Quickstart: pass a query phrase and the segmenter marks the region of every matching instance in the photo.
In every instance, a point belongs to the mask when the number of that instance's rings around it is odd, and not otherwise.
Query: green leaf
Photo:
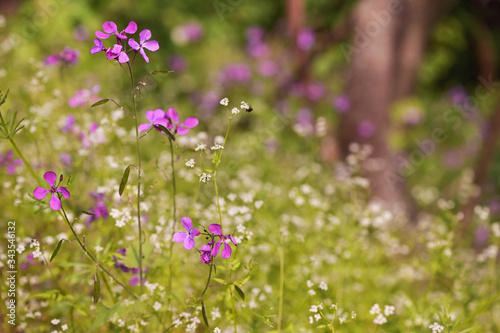
[[[161,130],[166,134],[167,134],[172,141],[175,141],[175,137],[168,129],[161,125],[157,125],[160,129]]]
[[[166,74],[173,72],[174,71],[158,70],[154,70],[156,71],[153,71],[149,74],[153,75]]]
[[[102,105],[108,102],[110,100],[108,99],[102,99],[92,105],[91,108]]]
[[[245,301],[245,296],[242,290],[236,285],[234,285],[234,287],[237,293],[241,300]]]
[[[96,312],[96,316],[93,323],[89,329],[89,333],[104,325],[108,322],[110,317],[116,312],[119,306],[119,303],[110,309],[101,304],[103,303],[98,303],[97,306]]]
[[[124,173],[123,173],[119,188],[119,193],[120,197],[122,195],[126,185],[127,184],[130,172],[130,164],[124,171]]]
[[[100,281],[98,273],[98,267],[96,264],[96,272],[94,278],[94,284],[93,301],[95,305],[98,301],[100,297]]]
[[[206,310],[203,300],[201,300],[202,306],[202,313],[203,319],[207,327],[210,327],[208,322],[207,313],[206,315]]]
[[[212,278],[213,281],[214,279],[214,281],[223,285],[227,285],[227,281],[219,278]]]
[[[62,242],[66,240],[64,239],[60,239],[52,255],[51,256],[50,261],[51,263],[54,258],[55,258],[59,251],[62,245]]]
[[[88,215],[94,216],[97,215],[97,214],[86,211],[80,211],[79,213],[83,214]]]

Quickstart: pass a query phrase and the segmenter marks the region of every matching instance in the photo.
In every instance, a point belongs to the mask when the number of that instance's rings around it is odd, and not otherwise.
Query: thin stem
[[[138,222],[139,244],[139,262],[140,284],[140,293],[142,296],[143,290],[143,264],[142,235],[142,231],[141,218],[140,205],[141,175],[142,167],[141,156],[141,152],[139,139],[138,122],[136,102],[135,92],[134,85],[134,78],[133,73],[131,67],[129,63],[127,63],[129,70],[131,82],[133,104],[134,118],[135,122],[136,142],[138,162],[138,173],[137,196],[137,214]]]
[[[281,248],[280,253],[280,279],[279,300],[278,321],[277,326],[279,327],[277,328],[279,333],[281,330],[281,326],[283,310],[284,292],[284,279],[285,255],[284,257],[285,252],[284,248]]]
[[[73,234],[78,243],[80,247],[91,260],[95,263],[111,278],[135,298],[137,299],[138,298],[132,291],[119,281],[104,267],[88,252],[86,248],[83,244],[73,228],[66,214],[63,206],[61,204],[61,209],[63,218],[64,218]]]
[[[176,184],[174,156],[173,145],[172,141],[169,137],[170,150],[171,156],[172,182],[173,186],[173,220],[172,224],[171,229],[172,234],[175,229],[176,219]],[[173,247],[173,243],[172,241],[170,242],[169,255],[170,260],[169,267],[169,292],[171,291],[173,274],[173,264],[172,257]]]
[[[44,186],[40,180],[36,175],[36,174],[29,163],[27,161],[11,137],[9,140],[17,154],[18,154],[23,161],[25,165],[28,169],[31,174],[41,187],[43,187]]]
[[[208,288],[210,280],[211,280],[212,269],[213,267],[213,263],[210,263],[210,269],[209,274],[206,285],[200,297],[200,299],[202,299],[204,295]]]
[[[230,278],[230,273],[229,260],[226,260],[227,281],[229,288],[229,293],[230,291],[232,309],[233,317],[234,328],[234,332],[237,333],[236,316],[235,306],[234,297],[231,287]]]

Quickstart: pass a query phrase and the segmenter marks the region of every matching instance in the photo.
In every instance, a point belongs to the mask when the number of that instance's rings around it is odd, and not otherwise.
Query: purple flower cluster
[[[7,170],[7,174],[11,175],[15,174],[15,171],[16,167],[22,164],[22,160],[20,159],[14,159],[13,156],[13,152],[9,150],[4,155],[3,157],[1,153],[0,154],[0,167],[5,167]]]
[[[136,275],[129,280],[129,281],[132,286],[138,285],[140,280],[139,272],[139,268],[133,267],[129,267],[119,260],[119,259],[115,254],[113,257],[113,261],[115,261],[114,267],[119,269],[124,273],[130,273]],[[121,257],[122,258],[126,257],[127,249],[123,248],[117,251],[117,252]],[[145,268],[144,267],[143,272],[147,272],[148,270],[149,269]]]
[[[120,63],[126,63],[130,61],[129,54],[132,50],[141,54],[145,61],[149,63],[149,59],[144,50],[155,51],[159,50],[159,45],[157,41],[150,40],[151,38],[151,31],[147,29],[143,30],[139,33],[139,43],[133,38],[128,39],[127,34],[133,34],[137,32],[137,24],[133,21],[129,22],[128,26],[123,30],[119,32],[116,24],[111,21],[106,21],[102,27],[104,32],[96,31],[95,34],[98,38],[94,39],[95,46],[91,48],[90,53],[95,54],[104,51],[107,59],[116,59]],[[117,42],[111,47],[105,48],[102,39],[108,38],[113,35],[116,37]],[[130,49],[127,51],[127,38]]]
[[[43,187],[38,187],[34,190],[33,194],[36,199],[40,200],[44,198],[48,193],[52,193],[50,203],[50,207],[54,210],[61,210],[61,205],[60,197],[61,195],[68,200],[70,197],[70,193],[65,187],[59,186],[63,179],[62,174],[59,178],[59,181],[57,185],[55,183],[58,178],[56,174],[51,171],[47,171],[43,177],[49,185],[49,189],[41,188]]]
[[[107,208],[104,202],[105,197],[104,193],[96,193],[91,191],[89,194],[96,202],[96,205],[90,209],[88,210],[92,213],[96,215],[90,215],[87,220],[87,225],[89,225],[100,218],[107,220],[109,215]]]
[[[139,132],[141,132],[150,129],[152,126],[161,132],[160,125],[166,128],[175,134],[184,135],[188,133],[190,129],[196,127],[200,121],[195,117],[188,117],[183,123],[179,123],[179,116],[174,108],[169,108],[167,112],[166,112],[161,109],[157,109],[153,111],[146,111],[146,117],[150,123],[146,123],[139,125]]]
[[[183,45],[193,43],[199,40],[203,37],[204,33],[203,27],[197,22],[189,22],[182,25],[177,26],[172,30],[171,37],[173,42],[179,45]]]
[[[47,56],[45,60],[45,64],[51,66],[56,66],[60,64],[63,65],[75,65],[77,64],[79,60],[79,56],[80,52],[77,50],[73,49],[69,47],[65,47],[62,52],[58,53],[59,54],[54,54]]]
[[[221,257],[225,259],[230,258],[232,253],[232,249],[228,243],[228,239],[237,247],[236,239],[231,234],[223,235],[221,225],[217,224],[209,224],[208,233],[204,234],[211,240],[200,248],[200,258],[202,263],[209,264],[219,253],[221,245],[223,246]],[[183,243],[185,249],[190,250],[195,247],[195,242],[194,238],[200,235],[202,233],[192,226],[192,220],[188,217],[182,217],[181,222],[187,232],[178,232],[173,235],[173,240],[178,243]],[[217,242],[214,241],[217,236],[219,238]]]
[[[100,87],[99,85],[95,85],[90,89],[84,89],[76,91],[74,95],[68,100],[68,105],[73,108],[80,107],[85,107],[98,101],[100,99],[99,98],[95,96],[100,91]]]

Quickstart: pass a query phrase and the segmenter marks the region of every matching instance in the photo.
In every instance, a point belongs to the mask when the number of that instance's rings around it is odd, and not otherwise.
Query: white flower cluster
[[[130,211],[126,209],[121,210],[114,208],[110,211],[109,215],[115,219],[116,223],[115,222],[116,227],[120,228],[124,226],[130,221],[132,217]]]
[[[370,310],[370,314],[375,315],[376,315],[376,317],[373,321],[375,324],[380,325],[387,323],[387,318],[395,313],[395,307],[391,305],[386,305],[384,308],[383,314],[379,305],[380,304],[374,304]]]
[[[206,145],[201,143],[200,144],[199,143],[195,149],[195,151],[202,151],[206,150]]]
[[[191,160],[186,160],[186,161],[185,165],[190,168],[194,168],[195,164],[195,163],[194,159],[189,159]]]
[[[444,329],[444,327],[443,326],[438,324],[439,323],[434,322],[433,324],[428,327],[432,330],[432,333],[439,333],[443,331]]]
[[[319,321],[321,318],[320,310],[324,309],[322,303],[321,303],[317,305],[312,305],[309,311],[310,312],[314,313],[314,315],[309,317],[309,323],[312,324],[315,322]]]
[[[221,105],[228,106],[229,102],[229,100],[226,96],[225,98],[223,98],[220,102]]]
[[[203,173],[200,177],[200,182],[206,184],[207,184],[210,179],[211,179],[211,175],[209,174]]]
[[[221,150],[225,148],[220,144],[217,143],[209,149],[214,150]]]
[[[233,108],[231,111],[232,115],[235,115],[239,113],[241,111],[237,108]]]
[[[42,252],[40,250],[40,245],[38,241],[34,239],[33,239],[30,244],[30,248],[35,248],[35,251],[33,253],[33,258],[37,258],[41,256],[42,256]]]

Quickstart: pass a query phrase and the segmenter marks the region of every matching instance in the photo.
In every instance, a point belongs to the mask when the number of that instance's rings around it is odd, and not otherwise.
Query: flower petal
[[[188,217],[182,217],[181,220],[181,222],[185,229],[189,232],[191,230],[192,226],[192,220]]]
[[[226,259],[231,257],[232,251],[231,247],[224,241],[224,248],[222,252],[221,257]]]
[[[230,234],[231,235],[228,235],[230,239],[236,247],[237,245],[235,238]]]
[[[117,32],[117,27],[115,23],[111,21],[106,21],[103,25],[102,27],[104,32],[109,33],[109,34]]]
[[[51,187],[52,187],[57,179],[57,175],[53,172],[51,171],[49,171],[45,173],[43,177]]]
[[[173,123],[178,124],[179,122],[178,114],[174,108],[169,108],[167,112],[166,113],[166,117],[170,119]]]
[[[140,43],[142,44],[146,41],[148,41],[151,37],[151,31],[148,29],[144,29],[146,30],[141,31],[139,35],[140,37]]]
[[[189,128],[193,128],[197,126],[199,124],[199,120],[195,117],[188,117],[185,121],[185,122],[181,124],[181,126]]]
[[[140,48],[139,51],[140,55],[141,54],[145,61],[149,63],[149,59],[145,52],[143,48]]]
[[[221,240],[219,238],[219,240],[215,245],[211,252],[211,255],[214,257],[216,257],[219,251],[220,247]]]
[[[195,245],[195,241],[191,238],[190,237],[186,237],[183,244],[185,249],[187,250],[191,250],[194,246]]]
[[[134,21],[130,21],[128,25],[122,32],[124,32],[130,34],[134,34],[137,30],[137,25]]]
[[[198,228],[193,228],[189,233],[189,237],[193,238],[194,240],[194,237],[199,236],[201,233],[196,229]]]
[[[184,135],[188,133],[189,131],[189,129],[180,127],[177,128],[177,133],[180,135]]]
[[[184,242],[187,236],[188,238],[188,233],[184,232],[178,232],[173,235],[173,240],[176,242],[181,243],[179,242]]]
[[[129,61],[130,60],[128,56],[125,52],[120,52],[119,56],[118,57],[118,62],[121,63],[125,63]]]
[[[131,48],[137,51],[139,48],[140,50],[140,45],[132,38],[130,39],[129,39],[128,43]]]
[[[64,187],[60,187],[55,191],[62,193],[62,195],[65,197],[63,198],[69,199],[70,197],[70,192]]]
[[[200,249],[200,251],[205,252],[210,252],[211,250],[211,249],[210,245],[206,244],[204,244]]]
[[[34,190],[33,194],[36,199],[40,200],[44,198],[49,191],[49,190],[39,187],[38,187]]]
[[[139,125],[138,130],[140,132],[147,130],[151,127],[151,124],[144,123],[144,124]]]
[[[156,121],[160,119],[165,119],[165,112],[161,109],[157,109],[154,111],[154,115],[153,117],[154,121]]]
[[[217,224],[210,224],[208,230],[212,233],[219,236],[222,236],[221,227],[221,225]]]
[[[107,34],[100,31],[96,31],[95,33],[96,37],[103,39],[106,39],[110,37],[110,34]]]
[[[57,195],[54,192],[50,201],[50,207],[54,210],[60,210],[61,208],[61,202]]]
[[[143,43],[143,48],[148,49],[150,51],[157,51],[159,48],[159,43],[156,41],[145,41],[147,42]]]

